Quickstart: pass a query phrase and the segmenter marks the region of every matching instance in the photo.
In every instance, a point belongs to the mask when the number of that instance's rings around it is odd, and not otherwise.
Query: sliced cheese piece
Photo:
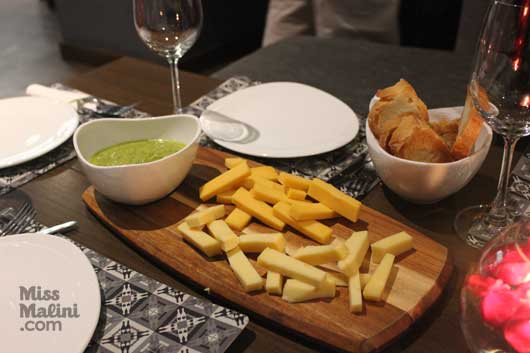
[[[239,240],[239,246],[246,254],[247,252],[254,253],[260,253],[267,248],[271,248],[283,253],[285,250],[286,242],[285,238],[282,233],[255,233],[251,234],[244,234],[240,235]]]
[[[357,200],[345,194],[331,185],[319,179],[312,179],[309,186],[308,195],[314,199],[322,203],[346,218],[353,222],[357,221],[359,212],[362,204]]]
[[[252,176],[252,175],[248,177],[242,182],[241,186],[249,190],[253,188],[255,184],[262,184],[268,187],[283,192],[281,193],[285,193],[286,189],[284,185],[278,184],[278,183],[271,180],[269,180],[259,176]]]
[[[395,257],[393,254],[388,253],[383,256],[383,258],[366,285],[363,290],[363,296],[366,300],[377,301],[381,301],[384,291],[386,285],[394,263]]]
[[[365,273],[360,273],[360,277],[361,289],[365,289],[364,288],[370,279],[371,278],[371,274]]]
[[[238,157],[233,157],[231,158],[225,158],[225,166],[229,169],[231,169],[240,164],[247,161],[245,159]]]
[[[233,203],[239,208],[274,229],[281,231],[284,227],[285,223],[274,215],[271,207],[264,202],[256,199],[246,190],[243,188],[241,188],[236,191],[232,197]]]
[[[312,265],[320,265],[340,260],[346,256],[348,252],[344,244],[331,244],[327,245],[313,246],[312,245],[300,248],[293,256],[295,258]]]
[[[184,239],[198,249],[207,255],[211,257],[222,253],[221,242],[213,238],[209,235],[203,231],[191,228],[186,222],[182,222],[177,228],[182,234]]]
[[[413,237],[403,231],[387,237],[386,237],[375,242],[371,244],[371,249],[372,253],[371,257],[371,261],[375,263],[379,263],[382,259],[385,254],[389,253],[397,256],[413,248]]]
[[[197,212],[187,217],[186,221],[190,227],[195,228],[200,227],[213,221],[220,218],[224,217],[225,213],[225,205],[216,205]]]
[[[276,272],[270,271],[268,271],[267,274],[265,285],[265,289],[267,293],[272,294],[281,295],[282,293],[283,283],[283,279],[282,275]]]
[[[228,216],[225,220],[225,221],[230,227],[239,231],[240,231],[246,227],[250,222],[252,217],[247,213],[238,208],[234,208],[233,210]]]
[[[322,244],[327,244],[331,241],[332,229],[323,224],[319,222],[314,220],[304,221],[297,221],[293,219],[290,215],[290,211],[291,205],[285,202],[279,202],[273,206],[274,215],[290,226],[297,230],[308,237]]]
[[[309,186],[310,180],[302,177],[283,172],[280,172],[278,179],[284,186],[291,188],[307,191]]]
[[[321,298],[331,298],[335,297],[336,289],[335,281],[331,277],[327,277],[320,286],[316,287],[302,281],[294,279],[288,279],[284,285],[282,299],[290,303],[294,303],[306,301]]]
[[[300,190],[292,188],[290,188],[287,193],[287,197],[290,199],[295,200],[305,200],[306,196],[307,195],[305,191]]]
[[[237,236],[230,228],[225,221],[221,220],[215,220],[207,225],[207,227],[212,236],[221,242],[223,251],[227,252],[233,249],[238,246],[239,240]]]
[[[337,263],[338,267],[342,272],[348,276],[350,276],[357,272],[362,264],[364,258],[367,252],[369,246],[368,233],[367,231],[361,231],[359,232],[353,232],[351,236],[345,242],[345,244],[348,249],[348,255]]]
[[[273,205],[278,202],[287,200],[287,196],[282,192],[278,190],[269,187],[264,184],[256,183],[252,189],[254,193],[256,199],[266,202]]]
[[[280,273],[285,276],[300,280],[316,287],[320,286],[326,278],[326,272],[323,271],[313,266],[288,256],[278,251],[271,248],[266,248],[259,256],[257,260],[258,264],[268,270]]]
[[[240,282],[244,290],[248,292],[262,289],[264,282],[262,277],[261,277],[245,255],[238,246],[227,253],[227,257],[230,265],[234,273]]]
[[[349,279],[348,285],[349,299],[349,306],[350,312],[354,313],[358,313],[362,312],[362,296],[360,276],[359,272],[354,273]]]
[[[278,174],[274,168],[270,166],[261,166],[259,167],[255,167],[251,168],[251,175],[261,177],[270,180],[277,180],[278,178]]]
[[[223,192],[217,195],[216,196],[216,203],[229,204],[233,203],[232,202],[232,196],[235,192],[236,191],[235,189],[231,189]]]
[[[341,287],[348,287],[348,277],[338,272],[327,272],[327,276],[332,278],[335,282],[336,286]]]
[[[240,184],[250,175],[250,169],[245,161],[232,168],[209,181],[200,188],[200,196],[201,200],[205,201],[222,192],[228,190],[233,189]]]
[[[328,207],[321,203],[309,203],[299,202],[297,203],[292,203],[292,207],[290,211],[290,215],[294,219],[298,221],[309,220],[313,220],[335,218],[339,216],[337,213]]]

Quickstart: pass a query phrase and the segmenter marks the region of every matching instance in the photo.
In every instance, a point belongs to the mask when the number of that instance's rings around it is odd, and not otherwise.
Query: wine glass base
[[[461,210],[456,216],[454,222],[454,228],[457,234],[469,245],[476,248],[481,248],[500,231],[500,227],[496,227],[486,223],[485,220],[490,208],[490,205],[475,205]]]

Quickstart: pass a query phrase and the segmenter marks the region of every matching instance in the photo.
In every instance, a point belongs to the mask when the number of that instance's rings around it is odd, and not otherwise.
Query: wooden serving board
[[[144,253],[169,267],[202,287],[209,288],[211,292],[247,310],[305,336],[349,352],[369,352],[379,349],[400,335],[436,301],[449,278],[452,267],[445,247],[416,231],[370,208],[363,206],[360,215],[360,220],[354,224],[342,218],[323,221],[332,227],[337,237],[347,237],[352,230],[368,230],[371,242],[405,229],[414,239],[414,250],[399,257],[392,274],[384,303],[365,303],[362,314],[349,313],[347,288],[339,287],[335,298],[294,304],[289,304],[277,296],[271,296],[264,292],[244,293],[224,257],[210,259],[202,255],[184,241],[176,228],[177,224],[199,206],[198,187],[224,170],[224,159],[229,154],[206,148],[200,148],[195,163],[186,179],[173,194],[157,202],[143,206],[128,206],[111,202],[90,187],[83,193],[83,200],[92,212],[115,232],[126,239]],[[295,246],[308,241],[287,228],[289,246]],[[253,229],[260,229],[260,225],[252,224]],[[365,263],[363,271],[369,270]]]

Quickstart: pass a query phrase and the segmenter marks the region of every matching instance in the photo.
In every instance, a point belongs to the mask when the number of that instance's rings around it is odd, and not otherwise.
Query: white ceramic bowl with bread
[[[423,103],[418,98],[418,111],[429,124],[414,122],[413,126],[403,123],[401,119],[414,119],[405,112],[406,108],[399,108],[399,122],[387,120],[388,134],[382,129],[380,120],[374,120],[375,114],[381,110],[374,110],[380,98],[376,95],[370,104],[370,114],[366,124],[366,134],[368,149],[376,171],[386,186],[403,198],[414,203],[423,204],[435,203],[461,190],[474,176],[480,168],[488,153],[492,140],[492,130],[487,124],[478,119],[467,111],[462,116],[462,107],[427,110]],[[436,126],[442,119],[455,125],[454,136],[446,138],[431,130],[431,126]],[[466,109],[471,106],[470,102],[466,102]],[[381,130],[376,133],[370,127]],[[460,119],[458,126],[455,120]]]
[[[188,173],[196,156],[201,129],[198,119],[191,115],[171,115],[161,117],[142,119],[101,119],[93,120],[80,126],[74,134],[74,146],[83,170],[88,179],[95,187],[97,191],[112,200],[122,203],[136,205],[148,203],[159,199],[169,194],[180,184]],[[110,166],[97,166],[88,161],[97,152],[103,149],[120,143],[147,139],[154,139],[175,140],[185,145],[182,149],[163,158],[147,163]]]

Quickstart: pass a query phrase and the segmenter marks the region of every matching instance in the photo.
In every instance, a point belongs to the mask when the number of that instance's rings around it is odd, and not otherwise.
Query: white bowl
[[[382,148],[371,131],[367,120],[366,125],[366,134],[368,149],[377,173],[385,185],[401,197],[409,201],[420,204],[428,204],[437,202],[462,189],[474,176],[480,168],[488,153],[492,140],[492,130],[485,122],[474,148],[474,152],[469,156],[460,160],[448,163],[429,163],[412,161],[393,156]],[[442,117],[453,119],[460,117],[461,107],[445,109],[435,109],[429,110],[430,121],[437,121]],[[450,115],[441,112],[448,110],[452,111]]]
[[[90,182],[95,186],[96,190],[110,199],[121,203],[137,205],[148,203],[162,198],[178,187],[189,171],[196,156],[201,130],[199,120],[191,115],[173,115],[146,119],[101,119],[93,120],[80,126],[74,134],[74,146],[83,170]],[[97,166],[89,162],[90,157],[100,150],[122,142],[138,140],[143,139],[171,139],[184,143],[185,147],[177,152],[155,161],[149,163],[114,166]]]

